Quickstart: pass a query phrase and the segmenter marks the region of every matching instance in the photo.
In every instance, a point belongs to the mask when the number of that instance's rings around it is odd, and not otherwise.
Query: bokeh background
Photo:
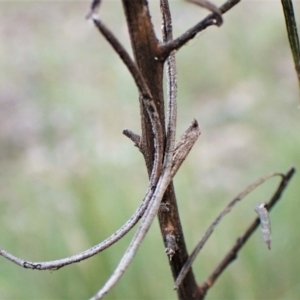
[[[132,79],[118,57],[93,26],[84,19],[90,1],[17,1],[5,0],[0,2],[0,246],[26,260],[37,261],[58,259],[84,250],[98,243],[116,230],[129,218],[141,201],[147,184],[147,177],[141,153],[121,133],[125,127],[140,132],[137,92]],[[178,136],[186,129],[193,118],[197,118],[203,133],[174,180],[183,226],[188,247],[190,252],[207,227],[226,204],[246,186],[258,178],[272,171],[286,172],[291,166],[300,167],[299,110],[299,92],[285,28],[280,0],[256,1],[244,0],[226,15],[224,25],[220,28],[213,27],[200,34],[177,53],[178,67]],[[272,212],[272,250],[268,251],[261,238],[260,232],[256,232],[235,261],[224,273],[209,293],[206,299],[300,299],[299,229],[300,225],[299,208],[300,179],[297,173],[282,199]],[[116,266],[132,237],[131,233],[116,245],[89,260],[53,272],[24,270],[0,257],[0,299],[86,299],[94,294],[104,283]],[[106,299],[177,299],[172,288],[173,282],[156,220],[128,271]],[[216,230],[193,267],[199,283],[206,278],[238,237],[255,217],[254,207],[258,202],[267,201],[278,184],[279,178],[274,178],[259,188],[238,205]],[[170,1],[173,15],[175,36],[179,35],[206,15],[206,11],[181,1]],[[120,1],[104,1],[99,15],[129,49],[129,41]],[[159,2],[152,0],[151,4],[152,14],[158,35],[160,29]],[[296,14],[300,22],[300,2],[294,0]]]

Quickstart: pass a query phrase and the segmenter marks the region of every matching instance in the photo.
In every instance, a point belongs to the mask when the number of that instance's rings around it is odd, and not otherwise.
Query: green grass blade
[[[290,47],[292,51],[295,67],[297,73],[298,79],[299,87],[300,89],[300,53],[299,36],[298,34],[296,21],[294,13],[293,5],[291,0],[281,0],[283,8],[285,19]]]

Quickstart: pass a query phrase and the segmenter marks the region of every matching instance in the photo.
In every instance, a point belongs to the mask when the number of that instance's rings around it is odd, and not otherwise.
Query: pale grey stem
[[[142,96],[151,121],[155,139],[155,146],[156,150],[155,155],[155,160],[152,172],[150,178],[149,186],[144,199],[142,203],[135,213],[125,224],[125,225],[104,241],[97,245],[85,251],[70,257],[58,260],[45,262],[29,262],[14,256],[6,251],[0,248],[0,255],[17,264],[25,268],[41,270],[52,269],[58,269],[66,265],[72,264],[88,258],[104,250],[117,241],[127,233],[138,221],[144,213],[153,193],[153,189],[161,173],[163,154],[163,133],[156,106],[149,89],[145,81],[138,68],[125,49],[108,29],[98,20],[96,16],[92,16],[95,24],[111,45],[119,55],[131,73]],[[92,5],[94,11],[99,6],[100,1],[94,1]]]
[[[267,175],[259,179],[250,185],[234,198],[226,207],[209,227],[189,257],[187,261],[182,268],[176,280],[175,284],[174,289],[178,289],[179,286],[185,277],[192,265],[194,261],[208,239],[211,235],[214,229],[219,223],[225,215],[229,213],[235,204],[242,199],[256,188],[270,178],[275,176],[279,176],[284,177],[284,174],[276,172]]]
[[[172,163],[167,161],[162,175],[160,178],[150,203],[143,217],[143,219],[132,241],[115,271],[100,291],[90,299],[94,300],[100,299],[113,288],[129,266],[149,229],[160,207],[161,201],[165,191],[174,176],[200,134],[200,131],[196,120],[194,120],[189,128],[183,136],[177,146],[172,159]],[[172,169],[170,170],[171,165],[172,165]],[[167,158],[171,160],[171,157]]]
[[[216,24],[215,16],[217,16],[215,14],[211,14],[201,21],[177,38],[166,44],[165,44],[161,47],[162,53],[162,58],[167,56],[170,52],[174,50],[178,50],[189,41],[194,38],[197,34],[205,29],[210,26]],[[242,0],[227,0],[223,5],[219,7],[220,13],[225,14],[227,12],[240,2]]]
[[[167,142],[164,163],[163,173],[161,175],[160,170],[163,154],[163,147],[164,143],[163,138],[163,133],[159,119],[159,115],[152,97],[142,98],[145,104],[150,118],[155,138],[155,152],[153,169],[150,180],[153,184],[157,183],[156,188],[150,203],[144,215],[143,220],[132,241],[115,271],[103,287],[92,299],[100,299],[116,284],[130,264],[139,247],[150,227],[159,209],[164,193],[172,179],[171,174],[173,151],[175,143],[176,121],[176,96],[177,90],[175,60],[174,53],[172,53],[174,59],[168,63],[168,82],[169,86],[168,107],[167,136]],[[172,39],[172,34],[170,37],[171,30],[168,34],[168,38]]]
[[[40,262],[33,262],[24,260],[15,256],[4,250],[0,248],[0,255],[18,265],[25,268],[37,270],[56,270],[68,265],[81,261],[93,256],[106,249],[119,240],[125,235],[133,228],[143,215],[152,197],[154,191],[153,186],[149,185],[146,195],[143,201],[131,218],[118,230],[105,240],[89,249],[75,255],[65,258],[57,260],[52,261]]]
[[[90,300],[96,300],[100,299],[111,290],[118,281],[122,276],[130,264],[134,257],[138,249],[149,229],[159,209],[162,198],[168,186],[172,179],[170,169],[164,169],[163,173],[159,180],[156,188],[150,203],[143,217],[142,223],[140,225],[133,239],[125,253],[119,264],[112,275],[100,291],[98,291]]]
[[[169,55],[167,62],[166,72],[167,88],[167,105],[168,109],[167,111],[168,117],[167,115],[166,152],[165,161],[172,162],[172,160],[168,157],[172,157],[175,145],[176,134],[177,112],[177,75],[176,64],[175,51],[172,51]],[[162,28],[163,42],[165,43],[169,42],[173,40],[173,35],[172,20],[168,1],[164,0],[160,2],[163,22],[162,23]]]
[[[166,146],[165,155],[164,159],[165,167],[170,168],[172,163],[172,159],[175,145],[176,134],[177,112],[177,75],[176,64],[175,51],[171,51],[168,56],[167,61],[166,70],[167,92],[167,113],[166,136]],[[173,40],[173,30],[171,13],[168,0],[161,0],[160,5],[162,16],[162,29],[163,43],[167,43]],[[167,235],[163,236],[163,238],[166,242],[166,247],[165,251],[169,258],[171,260],[178,248],[175,234],[168,233]],[[165,208],[168,203],[163,203]]]

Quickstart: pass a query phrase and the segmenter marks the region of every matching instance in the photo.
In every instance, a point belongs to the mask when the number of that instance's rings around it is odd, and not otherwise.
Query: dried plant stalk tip
[[[93,0],[90,7],[90,11],[87,13],[86,18],[87,19],[92,19],[90,18],[94,19],[98,17],[96,15],[101,3],[101,0]]]
[[[192,122],[192,127],[195,128],[199,127],[198,123],[196,119],[195,118]]]

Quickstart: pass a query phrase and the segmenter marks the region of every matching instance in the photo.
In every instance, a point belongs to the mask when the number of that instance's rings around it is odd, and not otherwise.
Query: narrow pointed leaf
[[[298,80],[299,88],[300,90],[300,50],[299,37],[297,29],[297,25],[292,2],[291,0],[281,0],[285,19],[288,36],[290,46],[293,56],[294,63],[297,74]]]

